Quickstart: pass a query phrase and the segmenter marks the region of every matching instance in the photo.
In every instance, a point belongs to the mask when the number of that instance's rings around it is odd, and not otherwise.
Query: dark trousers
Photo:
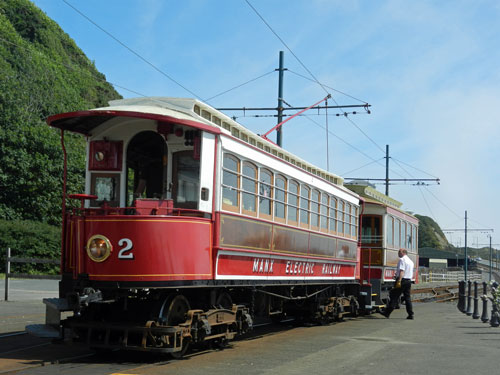
[[[402,293],[404,299],[407,313],[409,316],[413,316],[413,312],[410,292],[411,290],[411,280],[407,279],[402,279],[401,284],[401,288],[392,288],[389,294],[390,300],[389,304],[385,310],[385,313],[387,316],[391,314],[398,302]]]

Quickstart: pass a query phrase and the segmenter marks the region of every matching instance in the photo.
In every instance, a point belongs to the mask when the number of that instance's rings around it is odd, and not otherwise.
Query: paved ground
[[[164,374],[168,373],[197,375],[238,373],[242,375],[257,374],[367,374],[446,374],[461,375],[498,373],[498,354],[500,350],[500,328],[494,328],[459,312],[455,303],[415,303],[416,320],[408,321],[404,309],[396,310],[388,320],[377,314],[362,318],[348,319],[344,322],[327,326],[301,327],[286,326],[273,330],[258,331],[253,337],[233,342],[226,350],[191,354],[184,360],[172,361],[141,353],[110,353],[99,356],[88,356],[88,352],[81,349],[71,352],[68,344],[56,345],[31,339],[27,336],[0,337],[0,372],[21,370],[15,373],[36,375],[60,373],[73,375],[124,374]],[[22,291],[22,284],[12,285],[12,302],[0,301],[0,333],[11,333],[23,330],[26,324],[44,322],[44,308],[40,298],[56,295],[57,282],[51,281],[36,282],[30,281],[26,290]],[[76,354],[81,357],[59,362],[53,358],[71,358]],[[21,351],[22,345],[31,345],[33,349]]]

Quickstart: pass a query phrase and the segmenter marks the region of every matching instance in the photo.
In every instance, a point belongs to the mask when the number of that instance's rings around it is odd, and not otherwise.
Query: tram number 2
[[[118,259],[134,259],[134,255],[132,251],[131,251],[133,247],[133,244],[131,240],[127,238],[123,238],[118,241],[118,245],[123,248],[121,248],[118,254]]]

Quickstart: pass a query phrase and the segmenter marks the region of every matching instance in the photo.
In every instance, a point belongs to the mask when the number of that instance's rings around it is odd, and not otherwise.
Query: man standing
[[[405,302],[407,314],[408,314],[407,319],[414,319],[414,315],[412,305],[410,293],[411,289],[411,281],[413,274],[414,262],[407,256],[407,250],[403,249],[398,250],[399,261],[397,267],[395,276],[396,280],[393,288],[390,292],[390,303],[382,313],[387,319],[394,309],[401,295],[403,294]]]

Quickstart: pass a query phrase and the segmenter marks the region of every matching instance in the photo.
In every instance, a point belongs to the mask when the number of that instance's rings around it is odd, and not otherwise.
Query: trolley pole
[[[278,118],[277,123],[280,124],[283,120],[283,74],[285,69],[283,68],[284,62],[284,52],[280,50],[279,55],[279,70],[278,68],[279,76],[278,99],[278,106],[277,110],[278,114]],[[277,142],[276,142],[279,147],[282,147],[282,126],[277,127]]]

